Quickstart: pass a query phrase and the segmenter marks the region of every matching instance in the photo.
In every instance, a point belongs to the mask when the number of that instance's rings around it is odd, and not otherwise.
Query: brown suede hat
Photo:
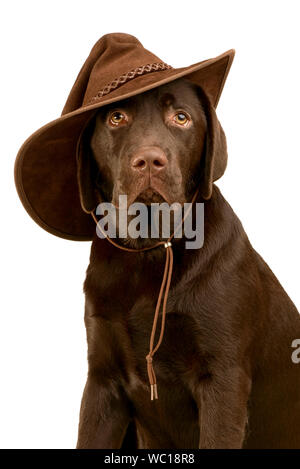
[[[234,50],[230,50],[215,58],[207,60],[182,68],[174,68],[167,64],[150,52],[133,36],[121,33],[113,33],[101,37],[92,49],[77,77],[60,117],[39,129],[26,140],[19,151],[15,165],[15,182],[19,196],[26,210],[37,223],[47,231],[60,237],[72,240],[91,240],[95,231],[95,223],[91,216],[85,212],[81,206],[77,178],[77,151],[82,131],[97,109],[108,104],[139,94],[180,78],[185,77],[201,87],[209,97],[213,106],[216,107],[234,57]],[[222,176],[226,166],[226,160],[217,162],[213,175],[213,181]]]

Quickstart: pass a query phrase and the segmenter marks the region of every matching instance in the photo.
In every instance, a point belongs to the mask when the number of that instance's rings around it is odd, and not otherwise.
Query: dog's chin
[[[118,239],[118,242],[130,248],[137,249],[149,248],[155,245],[159,242],[166,242],[168,238],[173,232],[175,228],[173,218],[170,219],[169,236],[163,236],[161,222],[161,217],[158,226],[158,231],[156,231],[156,236],[152,238],[150,237],[142,237],[132,238],[130,235],[130,231],[127,232],[127,238]],[[153,214],[152,210],[155,210],[153,204],[159,204],[166,203],[170,206],[173,202],[168,200],[168,197],[163,196],[162,194],[152,188],[148,188],[140,193],[134,200],[133,203],[140,203],[146,206],[146,210],[148,233],[152,233]],[[134,217],[134,215],[128,215],[127,222],[130,223]],[[117,226],[117,237],[119,234],[119,226]]]
[[[151,223],[153,223],[151,212],[152,212],[152,204],[161,204],[166,203],[170,206],[175,202],[182,204],[185,202],[184,197],[176,197],[175,194],[169,194],[163,190],[164,189],[149,186],[139,191],[127,194],[127,207],[135,203],[140,203],[146,206],[148,217],[148,232],[151,233]],[[127,238],[119,237],[119,227],[117,219],[116,234],[117,232],[118,243],[130,248],[137,249],[149,248],[162,241],[166,241],[168,237],[162,236],[162,228],[160,225],[158,231],[158,236],[152,237],[142,237],[132,238],[127,230]],[[170,234],[172,234],[174,230],[174,220],[171,218],[170,227]],[[128,225],[134,217],[134,215],[128,215],[127,221]],[[120,208],[116,205],[117,208]]]

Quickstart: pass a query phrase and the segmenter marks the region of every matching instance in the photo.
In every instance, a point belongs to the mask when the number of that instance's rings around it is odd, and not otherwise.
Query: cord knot
[[[155,372],[154,371],[152,361],[153,363],[153,359],[150,353],[146,356],[147,366],[147,368],[150,385],[151,395],[151,400],[156,399],[158,399],[157,387],[156,380]]]
[[[151,355],[149,353],[146,357],[146,360],[148,364],[152,364],[153,360]]]

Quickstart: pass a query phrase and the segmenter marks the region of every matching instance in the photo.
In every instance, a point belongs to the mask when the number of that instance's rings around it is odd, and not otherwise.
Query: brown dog
[[[85,283],[89,373],[82,401],[77,448],[300,448],[300,366],[292,362],[292,341],[300,336],[300,315],[267,265],[251,246],[240,222],[215,185],[211,199],[205,202],[205,239],[203,249],[186,251],[183,238],[173,242],[174,270],[167,307],[166,328],[163,341],[155,356],[155,370],[159,384],[159,400],[150,401],[145,357],[148,350],[154,310],[164,268],[164,249],[138,253],[123,252],[95,235]],[[79,182],[82,205],[89,209],[96,200],[117,202],[118,194],[128,194],[128,203],[138,200],[148,204],[153,201],[188,202],[199,185],[203,188],[206,173],[209,169],[208,151],[226,152],[226,141],[214,110],[206,96],[201,90],[183,79],[100,109],[84,132],[79,168]],[[129,239],[117,241],[137,248],[150,241]]]

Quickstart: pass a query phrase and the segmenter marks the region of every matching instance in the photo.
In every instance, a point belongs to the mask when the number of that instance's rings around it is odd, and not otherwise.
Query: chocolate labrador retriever
[[[239,220],[215,185],[211,199],[204,201],[200,194],[197,200],[205,203],[204,246],[196,250],[185,249],[184,238],[173,241],[174,271],[167,306],[165,335],[155,358],[155,370],[159,384],[159,399],[150,400],[145,357],[148,349],[155,305],[164,269],[165,253],[163,248],[138,253],[124,252],[95,235],[84,288],[86,297],[85,321],[87,330],[89,371],[80,412],[78,448],[213,448],[300,448],[300,366],[291,359],[293,339],[300,338],[300,317],[295,307],[267,265],[252,247]],[[169,203],[190,201],[197,187],[204,188],[206,173],[209,169],[208,150],[226,152],[225,136],[208,98],[201,89],[184,79],[179,80],[99,110],[84,132],[78,172],[81,200],[87,210],[96,200],[117,203],[119,194],[127,194],[129,204],[137,200],[146,203],[165,201]],[[131,238],[115,240],[121,245],[141,247],[151,241]]]

